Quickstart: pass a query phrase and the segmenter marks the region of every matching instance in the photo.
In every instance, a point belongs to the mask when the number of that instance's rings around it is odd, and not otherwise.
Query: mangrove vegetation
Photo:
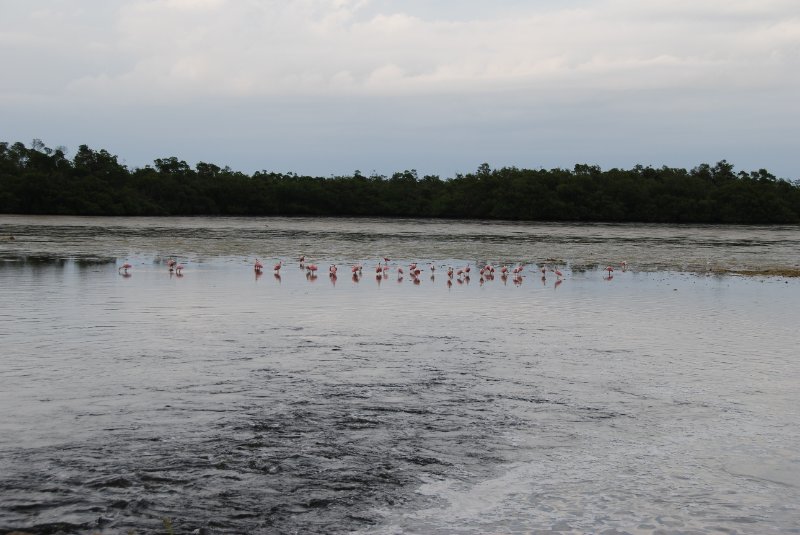
[[[367,177],[357,170],[350,176],[319,177],[259,170],[251,175],[201,161],[193,167],[174,156],[155,160],[153,165],[132,169],[120,163],[117,156],[82,144],[71,159],[63,147],[52,149],[35,139],[30,148],[22,143],[0,142],[0,213],[17,214],[106,215],[300,215],[412,217],[574,221],[702,223],[800,223],[800,182],[779,179],[765,169],[750,172],[734,171],[734,166],[724,160],[713,165],[702,164],[692,169],[636,166],[631,169],[602,169],[595,165],[578,164],[572,169],[522,169],[514,167],[493,168],[484,163],[474,172],[443,179],[435,175],[419,176],[413,168],[387,176],[374,174]]]

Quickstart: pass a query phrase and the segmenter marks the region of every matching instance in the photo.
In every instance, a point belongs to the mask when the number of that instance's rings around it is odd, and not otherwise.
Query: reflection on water
[[[0,347],[0,531],[127,533],[161,532],[167,516],[180,534],[202,528],[209,533],[484,533],[489,532],[792,533],[800,523],[800,472],[795,310],[800,292],[798,279],[721,277],[654,270],[658,267],[796,265],[797,230],[759,228],[582,226],[375,220],[2,218],[0,232],[18,238],[0,247]],[[316,276],[298,262],[302,253],[320,266]],[[185,264],[182,276],[167,271],[171,257]],[[375,266],[385,256],[392,258],[385,276]],[[498,271],[525,263],[520,277]],[[262,274],[252,268],[256,257],[265,261]],[[127,277],[118,269],[125,260],[132,264]],[[281,258],[286,262],[277,274],[270,268]],[[498,272],[480,274],[490,261]]]

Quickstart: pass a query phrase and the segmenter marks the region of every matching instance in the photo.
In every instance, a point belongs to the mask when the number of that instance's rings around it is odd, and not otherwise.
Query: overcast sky
[[[389,174],[406,169],[448,177],[487,162],[493,167],[571,167],[576,163],[597,164],[604,168],[643,165],[688,167],[726,159],[741,170],[765,168],[784,178],[800,179],[800,0],[404,0],[0,0],[0,140],[26,142],[39,137],[49,146],[65,145],[72,155],[81,143],[111,151],[132,168],[174,155],[193,165],[203,160],[250,173],[262,169],[328,176],[354,172]]]

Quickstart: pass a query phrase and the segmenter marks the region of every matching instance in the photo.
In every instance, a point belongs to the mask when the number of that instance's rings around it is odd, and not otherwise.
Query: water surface
[[[613,533],[788,533],[800,531],[799,370],[795,311],[800,293],[798,279],[708,275],[708,266],[742,269],[797,266],[800,234],[796,228],[556,225],[404,220],[31,218],[2,216],[0,248],[0,531],[138,533],[161,531],[167,517],[181,534],[201,528],[218,533]],[[526,262],[521,279],[469,277],[448,281],[444,267]],[[295,259],[304,253],[321,266],[320,276],[310,279]],[[376,279],[374,265],[383,255],[392,258],[388,277]],[[183,276],[169,275],[164,261],[173,256],[186,265]],[[268,270],[258,278],[250,266],[257,256],[267,262]],[[347,266],[365,262],[364,276],[354,282]],[[424,269],[416,282],[407,274],[411,260]],[[564,270],[561,283],[550,270],[541,280],[540,265]],[[269,268],[281,258],[287,262],[277,279]],[[326,273],[331,263],[342,265],[335,282]],[[134,265],[126,277],[117,269],[125,260]],[[610,280],[602,268],[611,262],[616,268]]]

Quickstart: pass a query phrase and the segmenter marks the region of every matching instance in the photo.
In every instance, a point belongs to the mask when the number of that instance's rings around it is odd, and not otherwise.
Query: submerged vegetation
[[[392,174],[366,176],[357,171],[350,176],[317,177],[262,171],[250,175],[201,161],[193,167],[175,157],[156,159],[153,165],[131,169],[120,163],[115,155],[81,145],[72,159],[67,158],[65,147],[50,149],[37,139],[28,148],[22,143],[0,142],[0,213],[84,215],[285,215],[380,216],[569,221],[707,223],[800,223],[800,183],[779,179],[764,169],[751,172],[737,171],[725,159],[714,165],[702,164],[692,169],[636,166],[628,170],[619,169],[601,170],[599,166],[579,164],[572,169],[521,169],[514,167],[493,168],[483,163],[475,172],[444,179],[434,175],[419,177],[414,169]]]

